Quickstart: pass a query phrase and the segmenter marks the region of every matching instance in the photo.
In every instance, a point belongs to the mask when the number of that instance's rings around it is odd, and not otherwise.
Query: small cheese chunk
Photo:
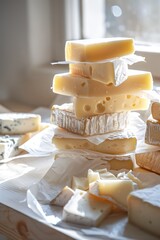
[[[57,197],[52,200],[51,201],[50,203],[51,205],[54,204],[52,205],[63,206],[61,207],[65,206],[70,199],[74,194],[74,193],[73,189],[72,189],[67,186],[66,185],[58,195]]]
[[[13,157],[17,155],[23,150],[18,147],[21,145],[29,139],[29,134],[24,134],[26,135],[18,135],[10,136],[8,135],[0,136],[0,160],[5,159],[11,157]]]
[[[154,172],[158,174],[160,174],[160,151],[154,151],[152,152],[148,152],[144,153],[136,154],[136,161],[137,165],[141,167]]]
[[[89,184],[92,182],[99,180],[100,180],[100,176],[99,172],[96,172],[91,169],[88,170],[88,175],[87,176]]]
[[[151,106],[151,111],[153,119],[158,120],[160,123],[160,103],[158,102],[153,102]]]
[[[90,226],[98,226],[104,218],[106,218],[111,211],[111,204],[105,202],[105,203],[92,197],[89,193],[81,190],[76,190],[75,193],[66,205],[64,206],[63,211],[63,220],[69,222],[85,225]]]
[[[106,84],[110,84],[111,83],[117,86],[119,85],[127,79],[128,73],[128,66],[125,60],[121,58],[117,58],[119,59],[115,59],[112,61],[97,63],[99,62],[93,63],[81,63],[69,64],[69,71],[71,74],[78,75],[92,79]]]
[[[40,115],[36,114],[28,113],[1,113],[0,116],[0,134],[24,134],[30,132],[38,131],[40,128],[41,119]]]
[[[126,129],[128,125],[129,113],[130,112],[123,112],[108,114],[104,114],[78,119],[73,112],[73,104],[71,103],[69,104],[57,105],[53,105],[51,113],[51,123],[52,123],[71,132],[85,136],[87,136],[106,133],[121,130]]]
[[[98,152],[110,154],[123,154],[135,151],[137,142],[136,138],[132,132],[128,132],[124,131],[120,132],[119,130],[119,132],[115,132],[108,134],[106,134],[106,139],[102,142],[98,144],[98,145],[90,141],[85,138],[71,138],[56,136],[56,133],[52,140],[52,143],[59,149],[86,149]]]
[[[160,185],[157,185],[151,188],[147,188],[139,190],[134,191],[128,195],[128,218],[130,222],[143,229],[144,230],[156,235],[160,237],[160,229],[159,225],[160,215]]]
[[[65,47],[65,59],[68,61],[92,62],[101,61],[101,60],[110,59],[123,56],[134,53],[135,49],[134,48],[134,43],[133,39],[129,38],[102,38],[100,39],[91,39],[67,41]]]
[[[92,115],[108,114],[126,111],[134,110],[147,110],[149,107],[150,100],[134,95],[127,94],[125,95],[121,94],[123,95],[110,96],[93,98],[85,98],[77,97],[79,98],[74,98],[73,101],[74,112],[77,118],[84,118],[94,116]]]
[[[112,84],[107,85],[103,83],[87,78],[78,75],[74,75],[67,73],[55,74],[53,81],[53,92],[57,93],[58,94],[77,97],[101,97],[118,95],[123,94],[131,94],[136,93],[142,90],[152,90],[153,86],[153,82],[151,73],[149,72],[134,70],[129,70],[127,80],[118,86],[115,86]]]
[[[85,177],[79,177],[73,176],[71,184],[72,189],[77,190],[75,189],[85,190],[83,191],[88,190],[89,186],[88,179]]]
[[[100,195],[104,195],[111,198],[121,206],[125,209],[127,209],[127,198],[129,193],[134,190],[134,186],[132,181],[130,180],[126,180],[114,179],[112,180],[99,180],[98,183],[99,193]]]
[[[160,146],[160,123],[156,120],[152,119],[148,119],[147,121],[147,125],[145,135],[145,142],[148,144]]]

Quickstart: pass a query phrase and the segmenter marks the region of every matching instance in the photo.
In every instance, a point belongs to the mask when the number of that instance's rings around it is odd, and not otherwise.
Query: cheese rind
[[[111,96],[92,98],[84,98],[80,97],[76,98],[73,98],[73,106],[74,112],[77,118],[83,118],[89,117],[95,115],[115,113],[120,112],[134,110],[147,110],[149,107],[150,100],[146,99],[147,98],[142,98],[138,96],[129,94],[125,94],[127,95],[121,95]]]
[[[100,61],[103,60],[110,59],[123,56],[134,53],[135,49],[134,47],[134,43],[133,39],[129,38],[103,38],[99,39],[93,39],[79,40],[67,41],[65,47],[65,59],[68,61],[92,62]]]
[[[160,103],[158,102],[153,102],[151,106],[151,111],[153,119],[154,119],[160,122]]]
[[[145,141],[147,144],[160,146],[160,123],[156,120],[152,119],[148,119],[147,122],[146,130],[145,135]]]
[[[21,145],[29,139],[29,135],[27,134],[23,135],[18,135],[10,136],[8,135],[0,136],[0,160],[7,159],[5,158],[13,157],[17,155],[23,150],[18,147]]]
[[[65,137],[65,135],[62,137],[55,134],[52,140],[52,143],[59,149],[86,149],[98,152],[109,154],[124,154],[132,152],[134,152],[136,148],[137,140],[133,133],[128,131],[118,131],[120,132],[115,132],[108,134],[105,135],[105,139],[104,141],[99,143],[100,144],[95,144],[92,140],[92,142],[88,140],[90,139],[85,138],[79,138],[75,138]]]
[[[1,113],[0,116],[0,134],[24,134],[30,132],[38,131],[40,128],[41,119],[40,115],[36,114],[28,113]]]
[[[71,132],[85,136],[108,133],[109,132],[121,130],[122,130],[128,127],[129,112],[122,112],[109,114],[105,114],[78,119],[73,112],[73,105],[72,103],[70,104],[64,104],[60,106],[56,105],[53,105],[51,112],[51,123],[52,123]]]
[[[156,235],[160,237],[160,229],[159,225],[160,213],[160,185],[157,185],[151,188],[147,188],[139,190],[134,191],[128,195],[128,218],[130,222],[143,229],[144,230]]]
[[[129,70],[127,80],[118,86],[114,86],[113,84],[109,84],[109,85],[87,78],[78,75],[74,75],[67,73],[56,74],[54,75],[53,84],[53,92],[54,92],[58,94],[77,97],[101,97],[118,95],[123,94],[131,94],[136,93],[142,90],[152,90],[153,86],[153,81],[151,73],[149,72],[134,70]]]
[[[99,201],[94,198],[87,192],[80,190],[76,190],[75,193],[66,205],[64,206],[63,211],[63,215],[62,217],[64,221],[91,226],[98,226],[104,218],[108,216],[111,211],[111,204],[102,202],[103,201]]]
[[[154,151],[152,152],[148,152],[144,153],[136,154],[136,161],[137,165],[141,167],[154,172],[158,174],[160,174],[160,151]]]

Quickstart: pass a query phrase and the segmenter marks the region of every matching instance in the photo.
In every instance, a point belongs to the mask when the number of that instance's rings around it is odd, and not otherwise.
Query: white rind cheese
[[[156,235],[160,237],[160,228],[159,224],[160,216],[160,185],[157,185],[151,188],[147,188],[139,190],[134,191],[128,195],[128,218],[130,222],[143,229],[144,230]]]
[[[148,144],[152,145],[156,145],[160,146],[160,123],[157,121],[152,119],[148,119],[150,120],[147,120],[147,123],[145,137],[145,142]]]
[[[106,133],[114,131],[124,130],[128,126],[129,112],[124,112],[109,114],[105,114],[93,116],[87,118],[83,118],[79,119],[74,115],[73,110],[73,105],[72,103],[70,104],[64,104],[60,106],[56,105],[55,104],[52,108],[51,117],[51,123],[52,123],[71,132],[85,136],[87,136]]]
[[[0,160],[6,159],[7,158],[12,157],[19,154],[19,153],[23,150],[18,147],[23,144],[23,143],[29,139],[29,135],[27,134],[24,135],[20,135],[8,136],[9,135],[0,136]]]
[[[63,220],[69,222],[86,225],[89,226],[98,226],[104,218],[108,216],[108,215],[111,211],[112,205],[108,203],[101,201],[97,200],[94,198],[87,192],[80,190],[76,190],[75,193],[66,205],[64,206],[63,211]]]
[[[38,131],[40,128],[41,119],[40,115],[36,114],[28,113],[1,113],[0,116],[0,134],[20,134],[24,134],[30,132]]]
[[[137,165],[141,167],[154,172],[160,174],[160,151],[154,151],[152,152],[148,152],[144,153],[136,154],[136,161]]]

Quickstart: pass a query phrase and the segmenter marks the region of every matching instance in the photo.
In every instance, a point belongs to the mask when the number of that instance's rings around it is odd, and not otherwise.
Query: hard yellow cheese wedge
[[[152,90],[153,86],[153,82],[151,73],[149,72],[133,70],[130,70],[129,73],[127,80],[118,86],[115,86],[112,84],[107,85],[97,81],[95,81],[91,79],[76,75],[74,75],[67,73],[57,74],[54,76],[53,83],[53,92],[57,93],[58,94],[71,96],[80,97],[100,97],[116,95],[136,93],[142,90]]]
[[[79,40],[67,41],[65,47],[65,59],[68,61],[73,61],[90,62],[94,62],[103,60],[108,59],[119,57],[130,54],[134,53],[135,49],[134,46],[134,42],[132,38],[102,38],[100,39],[87,39]]]

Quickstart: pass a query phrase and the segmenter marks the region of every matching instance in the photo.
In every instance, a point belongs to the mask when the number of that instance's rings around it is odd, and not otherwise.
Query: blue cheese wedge
[[[85,136],[89,136],[98,134],[102,134],[114,131],[118,131],[127,128],[129,119],[129,112],[124,112],[109,114],[96,115],[94,116],[78,119],[75,115],[73,111],[73,105],[74,104],[71,103],[67,104],[57,105],[53,105],[51,115],[51,123],[52,123],[71,132]]]
[[[41,119],[40,115],[36,114],[28,113],[1,113],[0,116],[0,134],[4,135],[7,134],[11,135],[12,134],[24,134],[30,132],[38,131],[40,128]]]
[[[26,135],[18,135],[10,136],[8,135],[0,136],[0,160],[1,160],[18,155],[18,154],[23,150],[19,148],[19,146],[29,139],[29,134],[24,134]]]
[[[128,199],[128,218],[130,222],[143,229],[144,230],[156,235],[160,237],[160,227],[159,223],[160,217],[160,185],[156,185],[156,186],[139,190],[134,191],[129,194]]]
[[[64,206],[63,211],[63,220],[69,222],[90,226],[98,226],[104,218],[106,218],[109,214],[111,212],[112,206],[111,204],[98,200],[92,197],[88,192],[80,190],[76,190],[74,194],[67,204]]]

